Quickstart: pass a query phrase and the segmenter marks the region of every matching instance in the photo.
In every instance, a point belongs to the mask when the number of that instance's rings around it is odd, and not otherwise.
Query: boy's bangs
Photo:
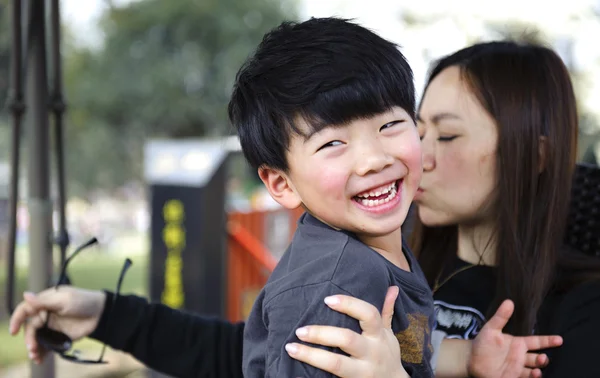
[[[354,80],[348,83],[319,93],[312,101],[308,101],[306,106],[302,106],[296,115],[306,121],[310,127],[309,134],[317,133],[326,127],[341,127],[355,120],[369,118],[386,112],[397,106],[403,108],[412,116],[414,111],[411,101],[406,92],[412,91],[404,85],[397,85],[391,81],[378,83],[374,81],[365,82]],[[287,123],[292,127],[293,131],[306,137],[308,133],[299,129],[293,121]]]

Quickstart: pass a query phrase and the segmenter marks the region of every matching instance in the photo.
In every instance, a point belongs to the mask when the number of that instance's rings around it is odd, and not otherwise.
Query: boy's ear
[[[286,174],[279,170],[267,167],[260,167],[258,170],[258,174],[272,198],[282,206],[288,209],[294,209],[300,206],[302,202],[293,185]]]

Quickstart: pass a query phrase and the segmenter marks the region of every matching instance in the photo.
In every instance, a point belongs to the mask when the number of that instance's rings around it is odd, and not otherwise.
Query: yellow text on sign
[[[166,202],[163,208],[163,216],[165,223],[162,233],[162,238],[167,250],[167,254],[165,262],[164,288],[161,297],[162,302],[169,307],[177,309],[182,308],[185,302],[184,297],[183,277],[182,270],[183,266],[182,259],[182,253],[185,248],[186,233],[183,224],[185,216],[183,204],[180,200],[173,199]]]

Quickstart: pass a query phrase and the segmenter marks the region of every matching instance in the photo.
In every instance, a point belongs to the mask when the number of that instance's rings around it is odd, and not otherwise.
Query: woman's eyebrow
[[[448,112],[441,112],[435,114],[430,117],[431,123],[436,124],[444,120],[461,120],[461,117],[454,113]],[[417,121],[422,122],[423,122],[423,118],[418,113],[417,117]]]

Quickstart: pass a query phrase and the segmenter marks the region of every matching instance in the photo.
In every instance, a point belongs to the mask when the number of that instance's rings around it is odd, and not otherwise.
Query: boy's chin
[[[378,227],[376,224],[372,224],[368,226],[362,228],[358,228],[353,232],[358,235],[362,235],[370,237],[382,237],[393,234],[401,232],[401,224],[393,225],[387,225]]]

